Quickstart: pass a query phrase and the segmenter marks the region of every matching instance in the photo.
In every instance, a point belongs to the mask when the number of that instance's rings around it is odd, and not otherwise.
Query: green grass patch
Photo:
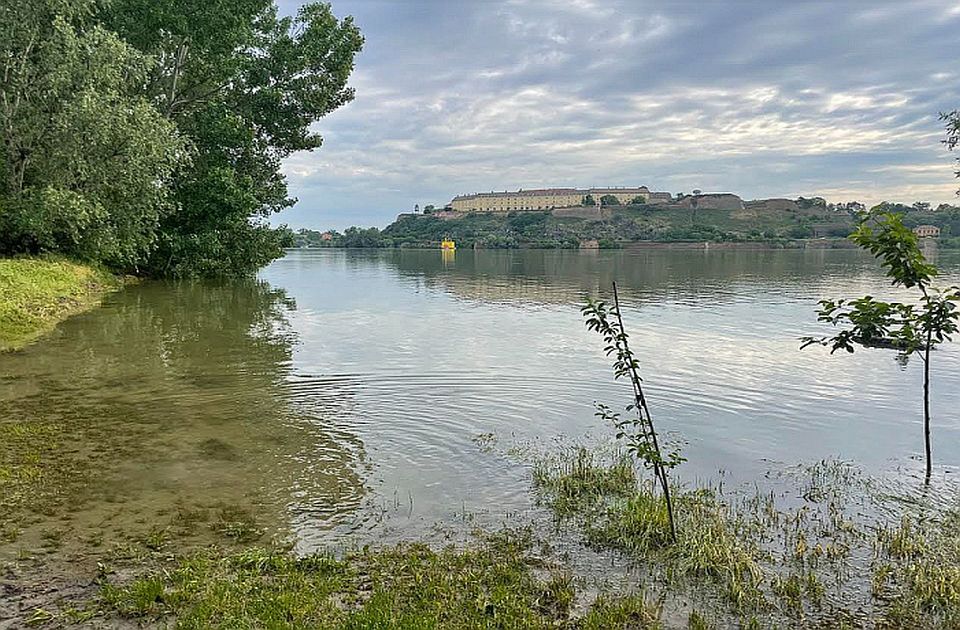
[[[84,265],[63,260],[27,258],[0,259],[0,352],[19,349],[50,330],[60,321],[97,303],[105,292],[118,288],[122,284],[117,278],[107,272]]]
[[[211,548],[178,561],[174,567],[141,576],[124,584],[104,584],[97,609],[106,617],[175,623],[180,628],[503,628],[658,628],[659,610],[639,596],[599,599],[581,619],[571,615],[575,592],[571,576],[534,555],[535,540],[529,530],[521,529],[481,535],[469,547],[436,549],[418,542],[348,553],[341,558],[320,554],[298,557],[284,551],[256,548],[225,555]]]
[[[887,627],[936,628],[960,629],[960,510],[947,512],[945,517],[932,522],[905,516],[897,527],[878,529],[876,536],[877,560],[873,572],[873,586],[875,595],[878,599],[889,603],[885,611],[883,621]]]
[[[661,611],[660,606],[655,603],[648,601],[644,594],[640,593],[621,597],[599,596],[586,614],[575,627],[586,630],[631,629],[657,629],[662,627],[660,620]]]
[[[632,465],[628,458],[619,456],[609,463],[586,448],[578,448],[555,457],[538,461],[533,469],[534,485],[541,490],[539,497],[561,518],[600,508],[611,496],[625,498],[634,494],[637,486],[637,479]]]

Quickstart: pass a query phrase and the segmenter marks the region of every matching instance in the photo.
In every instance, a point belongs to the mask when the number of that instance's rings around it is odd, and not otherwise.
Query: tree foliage
[[[150,271],[162,275],[246,274],[280,255],[282,248],[290,244],[287,231],[271,229],[266,220],[270,215],[292,205],[280,167],[281,160],[295,151],[318,149],[323,139],[310,128],[311,123],[353,99],[354,92],[346,84],[363,41],[351,18],[337,20],[328,4],[308,3],[293,17],[279,17],[271,0],[212,1],[175,0],[159,3],[148,0],[119,0],[108,7],[107,19],[125,39],[158,60],[148,82],[149,96],[157,108],[173,120],[190,140],[196,157],[178,176],[174,192],[179,210],[163,219],[158,247],[149,260]]]
[[[0,167],[0,252],[8,254],[57,251],[82,259],[102,261],[121,268],[134,268],[156,244],[156,226],[171,209],[169,184],[174,169],[187,162],[184,143],[174,124],[158,113],[137,89],[143,83],[151,65],[149,59],[106,29],[89,22],[94,3],[83,0],[28,0],[0,5],[0,133],[4,145]]]
[[[249,273],[278,255],[291,242],[289,230],[270,228],[266,218],[291,204],[280,162],[295,151],[313,150],[322,144],[311,123],[353,99],[353,91],[346,84],[363,39],[350,18],[338,21],[327,4],[308,3],[293,17],[280,17],[272,0],[171,0],[157,3],[151,0],[28,0],[0,5],[0,120],[4,151],[0,169],[0,247],[4,253],[54,251],[160,275],[216,275]]]

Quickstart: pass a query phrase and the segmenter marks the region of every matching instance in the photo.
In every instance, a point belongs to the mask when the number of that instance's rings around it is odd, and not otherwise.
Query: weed
[[[257,525],[255,517],[247,510],[239,506],[231,506],[227,505],[219,509],[216,520],[210,525],[214,531],[239,543],[248,543],[253,542],[261,538],[264,532]]]
[[[152,551],[160,551],[169,544],[170,538],[169,532],[166,528],[154,527],[148,533],[142,541],[145,547]]]
[[[688,625],[688,630],[710,630],[711,626],[707,620],[702,614],[695,610],[689,613],[687,627]]]
[[[560,517],[570,516],[589,510],[601,508],[610,497],[629,497],[636,491],[637,479],[632,464],[627,457],[618,457],[611,463],[606,462],[586,448],[578,448],[571,452],[566,452],[557,457],[537,462],[533,472],[534,485],[540,492],[540,497]]]
[[[659,605],[649,602],[643,593],[639,593],[622,597],[614,597],[602,596],[598,597],[578,627],[584,630],[604,630],[613,628],[634,629],[638,630],[660,628],[661,609]]]

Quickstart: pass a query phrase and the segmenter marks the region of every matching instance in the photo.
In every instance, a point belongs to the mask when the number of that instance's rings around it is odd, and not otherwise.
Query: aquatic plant
[[[932,286],[932,280],[938,273],[937,268],[926,260],[919,246],[917,236],[904,225],[901,217],[878,206],[862,217],[857,229],[850,238],[881,261],[881,265],[894,286],[918,291],[918,302],[913,304],[879,301],[868,295],[857,299],[821,300],[817,320],[845,328],[832,337],[804,337],[801,348],[816,344],[831,347],[831,354],[841,349],[853,353],[855,346],[896,349],[903,357],[917,355],[923,360],[923,413],[924,421],[925,479],[928,484],[932,470],[930,431],[930,386],[931,350],[937,345],[951,339],[951,335],[957,332],[960,319],[957,304],[960,300],[960,287],[939,289]]]
[[[625,479],[611,485],[622,460],[583,452],[583,448],[568,450],[536,466],[534,482],[541,499],[562,520],[575,524],[591,548],[618,550],[637,564],[649,594],[669,611],[679,602],[716,617],[716,627],[778,628],[782,627],[879,628],[960,628],[960,510],[947,510],[919,499],[904,503],[845,462],[829,461],[793,468],[772,476],[779,490],[769,492],[754,486],[740,489],[674,488],[673,498],[677,507],[677,540],[671,541],[665,505],[651,480],[630,486]],[[703,627],[692,614],[690,627]]]
[[[565,452],[553,457],[540,460],[535,463],[533,471],[534,486],[540,491],[540,497],[558,517],[565,518],[604,507],[606,498],[612,497],[629,498],[636,493],[637,481],[633,464],[628,457],[618,458],[609,465],[591,450],[580,446],[574,454]]]
[[[631,415],[626,419],[603,404],[597,404],[597,415],[613,423],[617,430],[617,439],[626,441],[627,451],[645,466],[652,469],[661,489],[666,506],[672,540],[676,540],[676,529],[668,475],[668,471],[684,461],[677,451],[670,452],[665,458],[660,446],[656,429],[649,409],[639,373],[639,362],[629,346],[627,334],[624,327],[616,282],[612,284],[614,301],[612,307],[601,301],[589,299],[581,311],[588,329],[600,333],[605,343],[604,351],[609,356],[614,355],[613,366],[615,379],[629,378],[633,389],[633,402],[624,409]]]

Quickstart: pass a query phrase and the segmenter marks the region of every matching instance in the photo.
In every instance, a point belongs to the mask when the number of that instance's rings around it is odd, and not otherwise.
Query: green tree
[[[343,235],[340,239],[339,245],[343,247],[354,248],[374,248],[386,246],[390,244],[385,242],[379,229],[375,227],[367,228],[350,227],[346,229]]]
[[[694,189],[692,198],[690,199],[691,217],[691,223],[693,224],[697,223],[697,216],[698,212],[700,191]]]
[[[185,160],[184,144],[173,123],[162,117],[143,96],[137,95],[153,66],[151,60],[93,21],[93,0],[27,0],[0,3],[0,137],[3,145],[0,160],[0,254],[58,251],[81,259],[102,261],[132,271],[155,245],[158,225],[171,208],[168,183],[173,170]]]
[[[609,194],[601,196],[600,201],[601,205],[606,206],[615,206],[620,205],[620,200],[614,195]]]
[[[903,224],[901,216],[877,206],[865,217],[850,238],[878,258],[894,286],[915,290],[918,296],[915,303],[889,302],[879,301],[868,295],[857,299],[820,300],[818,320],[844,328],[832,337],[805,338],[802,348],[817,343],[829,347],[832,353],[842,349],[852,353],[855,346],[891,348],[898,350],[903,356],[916,355],[923,360],[923,410],[926,471],[925,476],[928,483],[932,470],[930,431],[930,389],[931,351],[937,345],[949,340],[958,329],[960,288],[937,289],[931,285],[938,270],[924,258],[915,234]]]
[[[591,194],[587,194],[583,199],[582,205],[585,206],[595,206],[596,202]]]
[[[338,21],[327,3],[303,4],[295,17],[279,17],[271,0],[164,0],[120,0],[107,4],[103,19],[140,51],[157,60],[145,83],[149,99],[189,138],[195,155],[189,166],[179,171],[172,189],[177,210],[165,216],[160,224],[158,244],[147,265],[157,275],[212,275],[248,273],[282,254],[282,248],[289,244],[289,232],[269,227],[268,217],[296,202],[287,195],[286,181],[279,169],[281,160],[296,151],[313,150],[320,146],[323,138],[309,127],[313,122],[353,99],[353,92],[346,84],[363,39],[350,17]]]
[[[646,204],[646,198],[642,196],[636,196],[630,201],[631,205],[642,205]]]

